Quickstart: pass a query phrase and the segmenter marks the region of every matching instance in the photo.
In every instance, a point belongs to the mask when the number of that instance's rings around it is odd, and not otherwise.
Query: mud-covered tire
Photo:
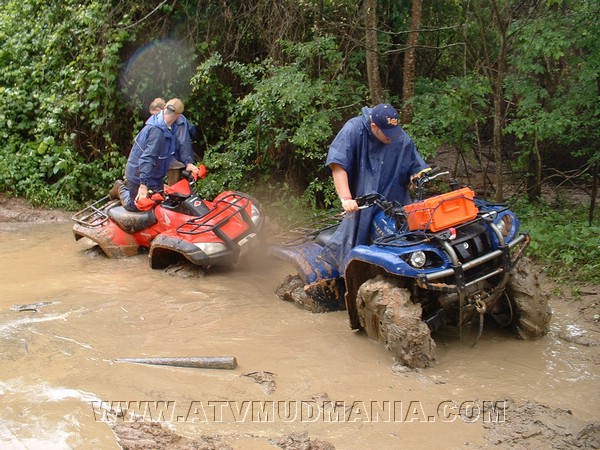
[[[435,362],[435,343],[431,337],[429,328],[422,320],[422,310],[420,305],[412,302],[410,292],[406,289],[397,287],[393,280],[382,276],[378,276],[375,278],[364,282],[359,289],[356,302],[357,310],[361,325],[370,339],[383,343],[393,354],[398,362],[412,368],[424,368],[433,366]]]
[[[515,269],[511,273],[505,292],[505,307],[510,313],[511,320],[509,322],[508,327],[518,338],[527,340],[541,337],[548,334],[552,312],[548,304],[549,295],[542,290],[537,276],[533,269],[531,261],[527,258],[522,258]]]
[[[281,284],[275,291],[276,295],[285,301],[293,302],[302,308],[316,313],[320,311],[306,293],[304,289],[304,283],[299,275],[288,275]]]

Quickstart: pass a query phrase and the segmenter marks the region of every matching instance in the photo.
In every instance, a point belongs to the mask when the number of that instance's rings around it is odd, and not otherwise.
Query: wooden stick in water
[[[139,364],[164,365],[175,367],[197,368],[216,369],[235,369],[237,365],[237,361],[235,357],[231,356],[219,356],[217,357],[162,357],[140,358],[128,358],[116,359],[117,362],[123,362]]]

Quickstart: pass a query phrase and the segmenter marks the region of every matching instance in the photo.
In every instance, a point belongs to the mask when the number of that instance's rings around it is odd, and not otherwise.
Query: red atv
[[[198,176],[184,170],[181,180],[159,193],[153,193],[143,206],[149,209],[143,212],[130,212],[121,205],[119,200],[110,200],[108,195],[73,215],[74,224],[73,231],[76,240],[86,237],[95,242],[109,258],[119,258],[137,255],[144,249],[148,249],[151,268],[164,268],[178,261],[183,257],[198,266],[229,266],[236,263],[240,257],[257,246],[264,218],[260,205],[255,199],[243,193],[232,191],[223,192],[212,201],[201,199],[194,192],[193,188]],[[205,168],[200,166],[202,178],[206,172]]]

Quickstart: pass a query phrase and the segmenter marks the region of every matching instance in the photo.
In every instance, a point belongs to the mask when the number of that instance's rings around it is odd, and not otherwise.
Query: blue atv
[[[457,183],[451,183],[449,192],[423,199],[426,185],[434,179],[449,173],[430,170],[416,180],[416,202],[404,206],[387,200],[376,192],[356,198],[360,208],[377,208],[371,227],[370,244],[355,246],[349,254],[345,273],[341,274],[324,259],[322,251],[337,228],[341,215],[334,216],[331,222],[315,229],[305,226],[287,233],[288,239],[270,248],[271,255],[291,263],[298,272],[296,276],[288,276],[276,292],[283,300],[293,301],[314,313],[347,309],[351,328],[365,331],[369,338],[381,342],[391,351],[398,362],[409,367],[429,367],[435,363],[435,344],[431,334],[445,325],[461,326],[474,323],[479,325],[478,340],[483,328],[484,317],[489,316],[524,340],[539,337],[548,333],[551,315],[547,295],[542,292],[530,262],[522,256],[529,242],[529,235],[519,232],[519,219],[506,205],[493,204],[477,197],[469,187],[459,188]]]

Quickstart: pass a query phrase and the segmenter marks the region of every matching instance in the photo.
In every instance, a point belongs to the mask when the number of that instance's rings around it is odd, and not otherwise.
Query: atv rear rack
[[[99,200],[93,203],[82,210],[74,214],[71,218],[72,220],[81,225],[89,227],[97,227],[103,225],[108,219],[107,211],[111,207],[120,204],[119,199],[111,200],[107,195]]]
[[[198,235],[209,232],[214,232],[220,239],[227,241],[231,240],[220,229],[230,221],[230,219],[239,213],[250,229],[254,229],[255,226],[251,218],[246,210],[251,201],[247,196],[239,193],[230,193],[215,202],[215,207],[203,216],[192,219],[184,223],[177,228],[177,233],[192,235]],[[220,209],[219,206],[224,204],[226,206]],[[206,223],[215,220],[217,223]]]

